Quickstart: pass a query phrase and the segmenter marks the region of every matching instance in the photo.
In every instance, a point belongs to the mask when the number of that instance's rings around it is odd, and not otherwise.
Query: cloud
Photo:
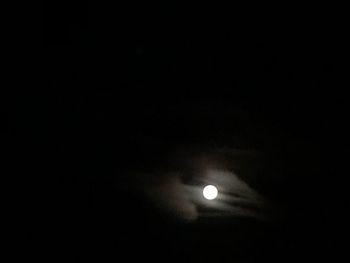
[[[268,219],[267,211],[268,205],[267,201],[257,192],[235,174],[233,172],[217,169],[209,169],[201,176],[201,182],[194,185],[184,183],[181,179],[181,173],[166,173],[158,176],[141,174],[134,177],[131,188],[137,190],[154,204],[163,213],[176,219],[188,222],[192,222],[203,217],[247,217],[262,220]],[[203,187],[208,184],[212,184],[218,187],[219,193],[218,197],[214,200],[206,200],[202,194]]]

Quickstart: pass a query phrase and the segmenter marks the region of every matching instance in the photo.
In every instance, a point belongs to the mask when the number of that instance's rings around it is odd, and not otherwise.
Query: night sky
[[[346,243],[341,241],[346,229],[344,216],[348,207],[345,179],[347,174],[348,100],[341,77],[345,70],[343,66],[344,31],[341,26],[341,17],[328,10],[319,11],[314,8],[298,7],[281,7],[280,11],[265,12],[258,7],[224,6],[182,6],[169,2],[161,4],[108,4],[101,1],[61,1],[45,6],[43,90],[31,89],[16,95],[12,104],[7,109],[11,154],[17,159],[14,174],[27,173],[25,183],[35,184],[35,191],[26,199],[29,234],[29,241],[47,261],[74,262],[220,262],[317,262],[322,259],[337,263],[345,253]],[[204,174],[212,168],[233,172],[228,176],[268,202],[268,220],[234,214],[227,216],[215,212],[215,208],[185,198],[184,189],[200,189],[206,180],[220,180]],[[189,196],[199,198],[192,191]]]

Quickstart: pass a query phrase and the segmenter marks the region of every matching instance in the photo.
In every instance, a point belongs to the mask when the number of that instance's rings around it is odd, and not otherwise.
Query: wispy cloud
[[[181,179],[181,174],[177,173],[170,173],[157,176],[141,174],[135,177],[130,187],[136,189],[156,205],[163,212],[180,220],[192,222],[203,217],[245,217],[254,218],[258,220],[265,220],[269,218],[268,213],[269,206],[267,201],[256,191],[245,182],[232,172],[218,169],[208,169],[201,177],[202,182],[195,185],[185,184]],[[207,184],[213,184],[219,189],[219,196],[214,200],[206,200],[202,194],[203,187]]]

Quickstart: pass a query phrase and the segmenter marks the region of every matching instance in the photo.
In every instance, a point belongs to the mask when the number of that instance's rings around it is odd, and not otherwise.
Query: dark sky
[[[30,216],[35,223],[29,226],[31,243],[36,244],[43,241],[51,246],[47,261],[58,258],[63,262],[107,262],[141,260],[160,262],[288,262],[325,259],[337,262],[345,247],[339,240],[345,227],[343,216],[348,206],[345,189],[348,98],[341,77],[345,70],[343,66],[343,35],[341,18],[329,10],[283,7],[277,12],[234,6],[180,6],[176,4],[109,4],[98,1],[60,1],[45,7],[44,79],[45,89],[39,92],[29,91],[18,95],[9,110],[9,130],[14,143],[12,154],[24,163],[14,170],[22,173],[23,166],[41,177],[27,177],[46,193],[33,198],[29,205]],[[195,165],[196,154],[211,153],[226,147],[258,153],[258,158],[242,163],[240,173],[250,185],[278,206],[281,218],[269,224],[242,218],[212,218],[191,223],[182,223],[168,218],[156,209],[156,204],[127,188],[120,190],[121,182],[131,174],[156,173],[161,175],[177,168],[190,174]],[[184,160],[174,159],[174,152],[187,156],[184,149],[194,149],[192,155]]]

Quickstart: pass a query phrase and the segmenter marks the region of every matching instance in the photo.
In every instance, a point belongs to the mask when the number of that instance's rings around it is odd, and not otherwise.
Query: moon
[[[204,187],[203,191],[203,195],[206,199],[211,200],[215,199],[217,197],[218,193],[218,191],[216,187],[212,185],[208,185]]]

